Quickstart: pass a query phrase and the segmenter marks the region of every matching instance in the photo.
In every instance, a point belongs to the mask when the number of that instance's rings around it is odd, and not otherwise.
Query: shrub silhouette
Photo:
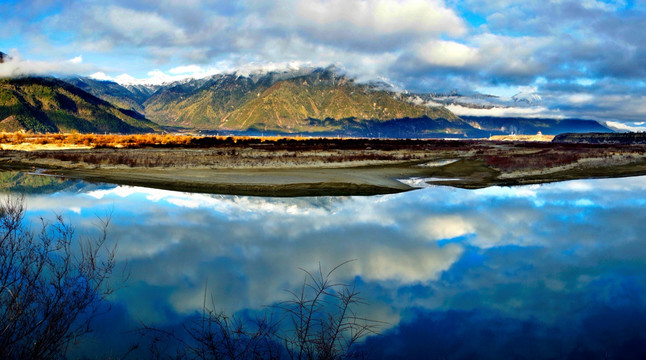
[[[354,351],[354,344],[367,335],[376,333],[380,323],[360,316],[355,313],[355,306],[363,302],[353,284],[347,284],[333,281],[333,273],[348,262],[348,260],[325,273],[320,266],[315,273],[300,269],[306,275],[303,284],[297,291],[289,291],[290,299],[267,308],[265,312],[253,319],[235,315],[228,315],[223,312],[215,310],[215,301],[211,298],[211,306],[207,305],[206,289],[201,316],[184,326],[182,334],[170,332],[153,327],[143,326],[139,331],[144,339],[142,343],[148,341],[151,355],[157,358],[165,357],[163,353],[172,347],[175,354],[167,358],[224,359],[270,359],[329,360],[363,358],[365,354]],[[176,341],[177,346],[168,346],[171,341]]]
[[[0,203],[0,359],[30,359],[63,358],[69,346],[81,336],[89,332],[90,321],[98,313],[102,300],[112,292],[107,282],[114,268],[116,247],[107,247],[106,230],[110,219],[101,222],[102,235],[95,239],[78,240],[78,248],[73,228],[64,222],[61,216],[57,216],[55,222],[50,224],[41,219],[40,233],[32,233],[24,219],[25,211],[23,198],[9,197]]]

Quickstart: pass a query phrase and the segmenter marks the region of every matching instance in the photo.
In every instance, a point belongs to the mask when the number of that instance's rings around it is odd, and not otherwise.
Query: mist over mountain
[[[534,93],[528,92],[520,92],[512,96],[512,100],[516,103],[524,103],[528,105],[533,105],[538,104],[542,102],[542,97],[539,95]]]
[[[296,133],[316,135],[411,138],[442,137],[470,138],[509,134],[556,134],[564,132],[608,132],[613,131],[594,121],[457,116],[444,106],[455,104],[477,108],[506,106],[504,101],[494,96],[483,94],[461,95],[456,91],[445,94],[438,93],[414,94],[395,90],[391,84],[380,82],[361,83],[341,73],[333,67],[219,74],[199,79],[187,79],[164,84],[124,83],[80,76],[68,77],[63,81],[49,78],[4,79],[0,109],[0,128],[8,130],[104,132],[143,132],[160,130],[160,125],[170,130],[178,129],[228,133]],[[525,103],[540,101],[540,97],[529,94],[520,94],[509,101]]]
[[[164,88],[152,95],[144,104],[146,117],[162,125],[192,128],[232,130],[259,129],[292,132],[330,130],[324,127],[312,128],[313,124],[310,120],[341,119],[384,121],[407,117],[415,118],[425,116],[432,119],[460,120],[454,114],[442,107],[431,107],[409,103],[395,93],[375,88],[369,85],[356,83],[353,79],[337,74],[332,69],[317,69],[307,73],[271,73],[259,75],[240,76],[236,74],[218,75],[205,80],[195,80]]]
[[[220,74],[200,79],[189,79],[162,85],[122,84],[110,81],[74,77],[66,81],[120,107],[129,108],[142,113],[149,119],[161,125],[176,128],[204,130],[286,132],[327,133],[340,133],[365,134],[363,122],[366,128],[375,128],[374,124],[399,119],[418,119],[428,122],[424,129],[433,129],[433,133],[464,133],[464,129],[472,127],[441,106],[430,106],[412,101],[404,94],[388,90],[390,86],[377,82],[362,84],[330,68],[303,69],[285,71],[251,72],[243,75],[236,73]]]
[[[555,135],[563,133],[585,133],[589,132],[602,133],[614,132],[612,130],[593,120],[571,119],[520,118],[521,117],[489,117],[467,116],[460,117],[476,128],[490,135],[505,135],[509,134],[524,135],[533,135],[539,132],[545,135]]]

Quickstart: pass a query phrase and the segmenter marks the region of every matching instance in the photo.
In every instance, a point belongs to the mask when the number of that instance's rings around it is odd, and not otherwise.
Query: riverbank
[[[52,150],[33,148],[29,151],[3,150],[0,157],[0,167],[5,169],[38,170],[43,174],[101,182],[151,187],[183,191],[229,194],[275,196],[354,195],[370,195],[407,191],[415,188],[398,180],[414,178],[426,183],[467,188],[478,188],[496,185],[513,185],[549,182],[585,178],[630,176],[646,174],[646,145],[619,145],[571,144],[474,140],[386,140],[364,139],[278,139],[269,141],[253,139],[206,139],[201,142],[184,145],[152,145],[126,148],[120,147],[71,148]]]

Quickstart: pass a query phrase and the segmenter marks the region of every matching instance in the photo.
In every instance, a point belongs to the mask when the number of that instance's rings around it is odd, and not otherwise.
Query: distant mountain
[[[470,124],[462,120],[449,120],[440,118],[434,119],[425,116],[415,118],[408,118],[408,117],[386,121],[373,120],[361,121],[357,121],[352,119],[336,120],[328,119],[323,121],[314,119],[310,121],[312,128],[331,128],[336,129],[331,131],[324,131],[314,135],[367,137],[376,138],[483,138],[489,136],[489,133],[476,128]]]
[[[85,77],[72,77],[63,80],[83,90],[120,108],[133,110],[142,113],[144,112],[143,103],[151,94],[140,91],[133,91],[113,81],[98,80]]]
[[[316,119],[310,119],[310,131],[301,132],[312,136],[342,136],[384,138],[485,138],[494,135],[507,135],[514,134],[533,135],[540,132],[545,135],[554,135],[566,132],[586,133],[591,132],[613,132],[595,121],[570,119],[570,120],[518,118],[466,117],[460,121],[450,121],[443,119],[433,119],[426,117],[418,118],[405,118],[382,121],[371,120],[359,121],[352,119],[343,119],[339,120],[331,119],[320,120]],[[265,131],[261,129],[254,128],[244,131],[207,131],[205,134],[268,135],[285,133],[278,131]]]
[[[355,121],[384,121],[407,117],[415,118],[425,116],[432,119],[443,119],[460,122],[459,118],[443,107],[431,107],[413,104],[398,98],[397,94],[356,83],[352,79],[336,74],[332,69],[318,69],[304,74],[274,73],[252,76],[218,75],[206,80],[197,80],[181,83],[161,89],[151,96],[144,104],[146,116],[159,124],[187,128],[232,130],[261,129],[269,131],[299,132],[304,131],[312,132],[330,130],[324,126],[314,127],[310,119],[351,119]]]
[[[330,68],[321,68],[247,75],[223,74],[201,79],[193,79],[162,85],[121,85],[115,82],[84,78],[71,78],[66,81],[102,99],[118,106],[143,113],[149,119],[163,126],[223,133],[303,133],[316,135],[421,138],[428,137],[486,137],[490,135],[535,134],[540,131],[547,135],[569,132],[612,132],[595,121],[480,117],[458,117],[443,106],[454,104],[476,108],[492,108],[503,101],[495,96],[482,94],[462,95],[456,91],[446,94],[414,94],[390,91],[394,87],[384,83],[360,84]],[[532,93],[519,93],[511,100],[526,106],[541,101],[540,97]]]
[[[2,52],[0,52],[0,63],[4,63],[6,61],[4,60],[8,58],[8,55]]]
[[[536,134],[540,131],[543,135],[555,135],[568,132],[578,133],[593,132],[612,132],[614,131],[593,120],[567,119],[552,119],[530,118],[504,117],[486,117],[462,116],[461,118],[476,128],[492,135],[505,135],[509,134],[528,135],[532,135]]]
[[[515,104],[520,104],[533,105],[540,104],[542,101],[542,97],[539,95],[534,93],[528,92],[520,92],[511,97]]]
[[[131,110],[120,109],[66,82],[50,78],[18,78],[14,79],[0,79],[0,130],[10,131],[29,130],[36,132],[62,132],[77,131],[87,133],[91,132],[128,133],[150,132],[160,130],[159,126],[147,120],[143,115]]]
[[[124,88],[131,92],[141,106],[150,96],[163,87],[162,85],[157,85],[143,84],[139,85],[129,84],[125,84],[127,85],[122,85]]]

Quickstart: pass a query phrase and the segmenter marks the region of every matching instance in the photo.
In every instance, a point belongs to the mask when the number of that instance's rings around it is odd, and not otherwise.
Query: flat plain
[[[149,135],[127,135],[35,135],[0,138],[3,150],[0,154],[0,168],[27,171],[48,175],[102,182],[196,192],[267,196],[365,195],[393,193],[411,190],[420,185],[445,185],[463,188],[476,188],[541,183],[586,178],[624,177],[646,174],[646,146],[626,144],[577,144],[529,141],[455,140],[400,140],[341,138],[298,138],[204,137]]]

